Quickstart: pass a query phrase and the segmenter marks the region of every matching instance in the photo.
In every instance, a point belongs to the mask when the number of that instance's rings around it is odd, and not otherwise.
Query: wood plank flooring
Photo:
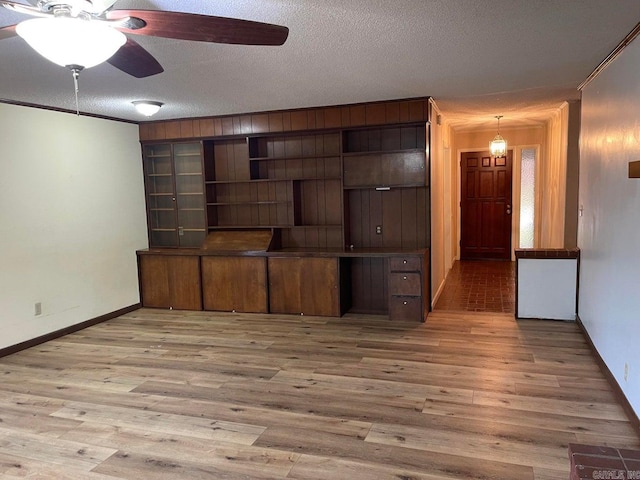
[[[640,441],[598,367],[575,323],[540,321],[515,321],[512,315],[435,311],[424,324],[390,322],[382,317],[350,315],[334,318],[183,312],[142,309],[76,333],[0,359],[0,478],[111,480],[118,479],[322,479],[443,480],[447,479],[546,480],[569,478],[568,442],[639,448]]]

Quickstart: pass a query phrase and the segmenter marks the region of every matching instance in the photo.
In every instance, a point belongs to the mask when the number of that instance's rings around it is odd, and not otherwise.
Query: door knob
[[[509,216],[511,213],[511,205],[507,205],[506,208],[506,212]]]

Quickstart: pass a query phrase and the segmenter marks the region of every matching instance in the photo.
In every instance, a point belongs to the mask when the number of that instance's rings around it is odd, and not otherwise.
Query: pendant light
[[[489,144],[491,155],[495,157],[501,157],[506,155],[507,149],[507,143],[505,139],[501,136],[499,132],[500,122],[501,115],[495,117],[498,121],[498,130],[497,134],[494,138]]]

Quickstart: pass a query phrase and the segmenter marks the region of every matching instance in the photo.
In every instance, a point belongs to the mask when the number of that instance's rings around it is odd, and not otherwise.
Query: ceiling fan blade
[[[186,13],[148,10],[112,10],[105,13],[108,20],[128,17],[140,19],[146,24],[136,29],[131,29],[124,27],[115,27],[126,33],[195,41],[230,44],[257,45],[282,45],[286,40],[289,32],[288,27],[246,20]]]
[[[0,6],[15,12],[26,14],[39,17],[47,17],[51,15],[50,13],[46,13],[35,7],[30,6],[15,2],[6,0],[0,0]]]
[[[164,71],[163,67],[159,63],[149,52],[132,39],[127,38],[127,41],[107,62],[120,70],[137,78],[142,78],[158,74]]]
[[[1,28],[0,29],[0,41],[1,39],[10,38],[16,36],[17,36],[16,30],[16,25],[11,25]]]

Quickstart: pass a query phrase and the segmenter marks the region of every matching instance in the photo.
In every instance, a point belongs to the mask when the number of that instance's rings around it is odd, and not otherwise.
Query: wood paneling
[[[427,188],[411,188],[393,189],[389,191],[378,191],[370,189],[356,189],[347,191],[349,214],[348,212],[350,238],[347,244],[352,244],[357,248],[383,247],[388,248],[403,248],[407,249],[425,247],[429,245],[428,193]],[[376,233],[376,226],[381,226],[381,234]]]
[[[203,303],[205,310],[268,313],[266,258],[204,256],[201,261],[202,265]]]
[[[324,129],[358,127],[369,125],[388,125],[412,122],[428,122],[430,115],[429,98],[410,100],[398,100],[331,107],[276,111],[229,116],[150,122],[141,123],[139,127],[139,136],[141,141],[165,140],[176,140],[182,138],[208,138],[222,136],[243,135]]]

